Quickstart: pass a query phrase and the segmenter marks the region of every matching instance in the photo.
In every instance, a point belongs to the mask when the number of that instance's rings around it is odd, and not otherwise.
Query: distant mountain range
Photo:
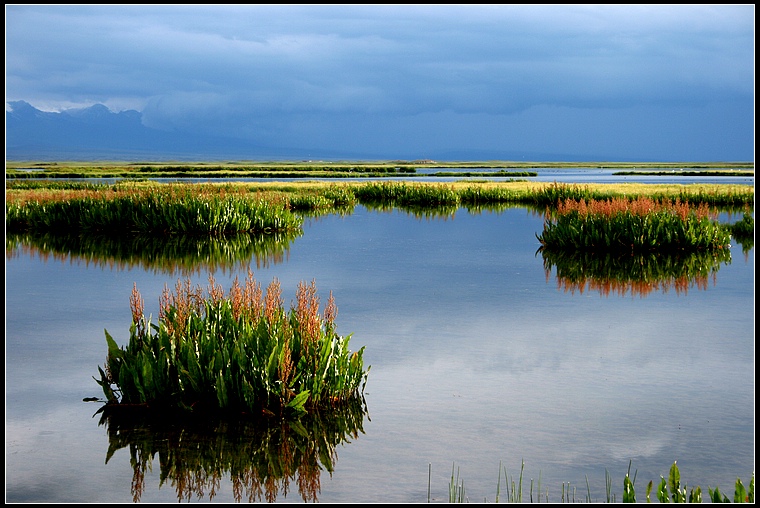
[[[288,154],[293,158],[301,155],[292,150],[275,150],[251,146],[246,141],[224,138],[216,138],[163,131],[146,127],[142,123],[142,114],[134,109],[115,113],[100,103],[83,109],[71,109],[55,113],[38,110],[25,101],[8,102],[6,110],[6,160],[204,160],[281,158]]]
[[[205,136],[151,129],[142,124],[142,113],[132,110],[115,113],[101,104],[79,109],[71,109],[55,113],[40,111],[25,101],[7,102],[6,115],[6,160],[18,161],[93,160],[143,161],[147,160],[162,161],[283,160],[350,160],[433,159],[443,161],[485,161],[489,160],[570,161],[613,160],[608,158],[550,153],[534,153],[493,150],[453,150],[444,152],[419,154],[409,153],[377,154],[345,153],[327,149],[258,146],[251,142],[239,139]]]

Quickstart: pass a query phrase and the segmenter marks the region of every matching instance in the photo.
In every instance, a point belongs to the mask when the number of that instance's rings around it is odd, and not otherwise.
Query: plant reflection
[[[227,418],[199,414],[192,417],[149,413],[147,409],[104,406],[97,412],[101,414],[99,424],[106,427],[110,444],[105,459],[106,465],[117,450],[128,447],[133,474],[131,489],[134,502],[138,502],[145,491],[145,471],[151,471],[153,461],[157,455],[160,467],[160,487],[168,482],[176,491],[178,501],[216,497],[224,475],[229,475],[235,502],[275,502],[279,494],[286,498],[294,481],[304,502],[317,502],[321,489],[320,476],[323,469],[332,474],[337,457],[336,447],[364,435],[363,420],[367,414],[365,400],[358,400],[335,408],[327,414],[308,414],[297,420],[287,420],[243,417]]]
[[[304,232],[300,230],[264,234],[241,234],[223,237],[174,235],[160,238],[146,235],[126,236],[47,234],[36,235],[28,233],[6,235],[6,258],[12,258],[20,253],[36,255],[45,260],[51,257],[57,260],[79,260],[96,266],[126,268],[138,267],[161,273],[173,273],[178,272],[188,275],[199,273],[204,269],[231,271],[247,265],[251,259],[255,259],[258,268],[283,262],[291,243]]]
[[[400,205],[393,203],[370,202],[361,204],[369,211],[380,213],[390,213],[401,212],[418,219],[425,219],[429,220],[434,219],[446,220],[454,218],[459,208],[458,205],[426,205],[422,206],[412,205]]]
[[[419,206],[413,205],[404,205],[370,202],[362,204],[367,210],[379,213],[389,213],[402,212],[417,219],[436,220],[443,220],[454,219],[457,213],[464,210],[473,215],[480,215],[484,213],[497,213],[513,209],[525,209],[531,214],[535,216],[543,216],[545,209],[543,208],[522,203],[499,202],[495,203],[466,203],[460,204],[424,205]]]
[[[597,291],[605,297],[611,294],[639,296],[643,297],[657,291],[666,292],[672,289],[678,294],[686,294],[691,287],[706,290],[711,279],[715,285],[721,264],[731,264],[731,254],[729,249],[718,250],[712,253],[699,252],[680,255],[647,254],[618,256],[583,253],[571,254],[538,249],[542,256],[547,282],[555,268],[558,289],[573,293],[578,292],[582,294],[585,290]]]

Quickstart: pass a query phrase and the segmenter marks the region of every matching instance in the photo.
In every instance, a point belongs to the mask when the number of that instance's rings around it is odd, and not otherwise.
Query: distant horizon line
[[[539,164],[549,166],[564,165],[580,166],[587,165],[623,165],[628,166],[639,164],[643,166],[662,165],[670,166],[703,164],[712,166],[724,164],[739,165],[754,165],[755,161],[729,160],[710,161],[700,160],[666,161],[640,160],[599,160],[569,161],[492,159],[419,159],[379,158],[353,159],[331,158],[308,159],[298,158],[290,159],[286,158],[224,159],[211,158],[207,159],[131,159],[105,158],[83,159],[48,159],[10,158],[6,157],[6,162],[15,164],[30,163],[41,165],[66,164],[94,164],[99,163],[122,164],[169,164],[174,163],[182,165],[199,164],[264,164],[268,163],[281,164],[300,164],[327,163],[350,164],[376,164],[380,163],[393,164],[476,164],[485,163],[514,164],[519,166]]]

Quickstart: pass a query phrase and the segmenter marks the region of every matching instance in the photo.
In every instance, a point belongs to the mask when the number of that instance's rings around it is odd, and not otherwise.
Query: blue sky
[[[754,5],[375,5],[163,5],[6,5],[6,101],[25,100],[40,110],[57,111],[103,103],[115,112],[127,109],[142,111],[144,125],[158,129],[237,137],[262,145],[324,148],[376,158],[428,157],[453,151],[507,151],[531,154],[565,154],[602,160],[754,161]]]

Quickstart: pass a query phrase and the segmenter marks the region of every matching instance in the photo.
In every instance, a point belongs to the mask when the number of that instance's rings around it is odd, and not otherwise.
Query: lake
[[[542,231],[543,217],[523,208],[422,217],[398,210],[380,212],[357,206],[352,213],[307,219],[302,233],[282,253],[220,266],[199,266],[190,275],[194,284],[207,285],[209,272],[228,291],[235,276],[243,280],[249,267],[263,287],[277,277],[289,304],[299,281],[315,281],[323,304],[331,290],[338,307],[337,332],[351,336],[351,350],[365,346],[364,360],[371,368],[365,394],[367,412],[360,433],[335,447],[334,471],[319,476],[318,502],[407,502],[446,501],[454,467],[470,501],[494,501],[501,463],[516,481],[524,460],[524,499],[532,482],[557,502],[565,485],[578,501],[585,499],[588,482],[592,500],[605,501],[605,475],[608,471],[619,501],[628,464],[637,475],[637,500],[644,501],[647,481],[657,482],[677,459],[683,484],[720,489],[732,499],[737,476],[747,485],[754,470],[754,250],[732,245],[730,262],[721,263],[709,280],[644,292],[570,288],[545,268],[536,235]],[[132,502],[134,474],[128,447],[117,449],[106,463],[110,436],[95,414],[100,404],[81,400],[103,395],[93,378],[106,358],[105,329],[122,345],[129,337],[129,297],[134,283],[145,299],[146,313],[157,317],[159,295],[188,273],[155,264],[6,247],[6,502],[95,503]],[[168,479],[162,484],[158,455],[143,480],[140,502],[177,502],[179,487]],[[215,484],[213,502],[231,502],[238,498],[226,475]],[[295,482],[276,501],[302,502]],[[190,500],[210,500],[209,485]]]
[[[499,181],[520,180],[585,184],[594,183],[696,184],[717,184],[754,185],[754,176],[686,176],[676,169],[647,168],[647,171],[670,171],[670,175],[649,175],[645,174],[627,175],[616,175],[622,171],[629,171],[618,168],[587,168],[579,167],[512,169],[498,168],[423,168],[416,168],[416,176],[401,174],[382,178],[382,180],[447,183],[457,181],[478,180]],[[262,178],[242,177],[222,179],[229,182],[256,182],[320,180],[333,181],[365,181],[364,177],[348,178]],[[537,173],[534,177],[479,176],[475,177],[463,176],[430,176],[436,172],[457,173],[477,172],[486,174],[500,171],[515,172],[529,171]],[[160,182],[213,183],[222,180],[217,178],[160,177],[148,179]],[[75,179],[82,181],[111,184],[121,180],[121,178],[91,178],[87,179]],[[40,171],[34,168],[25,168],[30,171]],[[690,171],[687,167],[682,171]]]

